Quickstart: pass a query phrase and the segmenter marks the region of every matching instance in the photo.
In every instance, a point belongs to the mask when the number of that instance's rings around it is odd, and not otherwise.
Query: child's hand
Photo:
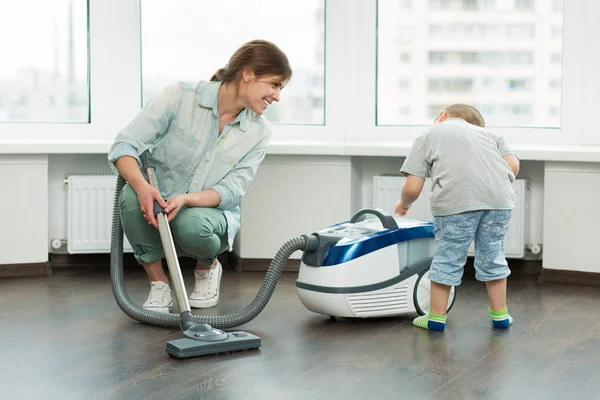
[[[405,207],[400,200],[395,206],[394,213],[399,215],[404,216],[406,215],[410,207]]]

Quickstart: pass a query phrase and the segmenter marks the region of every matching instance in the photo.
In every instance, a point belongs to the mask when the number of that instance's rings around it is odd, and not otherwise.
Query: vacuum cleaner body
[[[424,315],[429,309],[429,281],[428,274],[434,250],[433,223],[392,216],[382,210],[363,210],[355,215],[350,221],[334,225],[314,233],[320,240],[317,251],[303,253],[296,285],[299,298],[308,310],[333,317],[366,318],[393,316],[414,313]],[[456,291],[452,288],[448,304],[448,310],[452,307]],[[365,219],[370,213],[379,217]]]

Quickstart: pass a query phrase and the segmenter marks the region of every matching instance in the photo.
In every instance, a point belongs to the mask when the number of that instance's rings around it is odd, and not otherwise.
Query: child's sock
[[[493,311],[490,307],[489,312],[493,327],[496,328],[505,328],[509,327],[512,323],[514,319],[508,314],[507,307],[503,310],[499,311]]]
[[[442,316],[430,312],[427,314],[419,317],[413,320],[413,325],[422,328],[434,331],[444,331],[446,326],[446,315]]]

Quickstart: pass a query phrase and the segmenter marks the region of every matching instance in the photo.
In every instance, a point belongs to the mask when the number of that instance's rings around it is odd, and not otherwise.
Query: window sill
[[[267,154],[282,155],[310,155],[403,157],[408,155],[412,142],[311,142],[272,140]],[[31,140],[0,140],[0,155],[5,154],[107,154],[113,140],[76,140],[70,139],[45,141],[29,139]],[[572,162],[600,162],[600,146],[563,146],[529,145],[518,144],[512,146],[521,160],[557,161]]]

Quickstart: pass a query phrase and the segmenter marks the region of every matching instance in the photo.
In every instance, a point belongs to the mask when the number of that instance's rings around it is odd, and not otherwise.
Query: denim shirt
[[[240,209],[239,204],[265,155],[271,136],[271,126],[265,118],[246,108],[240,112],[236,119],[224,127],[223,132],[219,135],[219,121],[217,104],[220,82],[179,82],[167,87],[149,102],[117,136],[109,151],[108,158],[111,168],[118,174],[114,161],[123,156],[133,156],[141,167],[139,156],[146,150],[151,151],[156,161],[156,174],[161,195],[165,200],[175,195],[213,189],[219,193],[221,201],[217,208],[223,210],[228,226],[228,244],[231,252],[235,236],[240,228]]]

